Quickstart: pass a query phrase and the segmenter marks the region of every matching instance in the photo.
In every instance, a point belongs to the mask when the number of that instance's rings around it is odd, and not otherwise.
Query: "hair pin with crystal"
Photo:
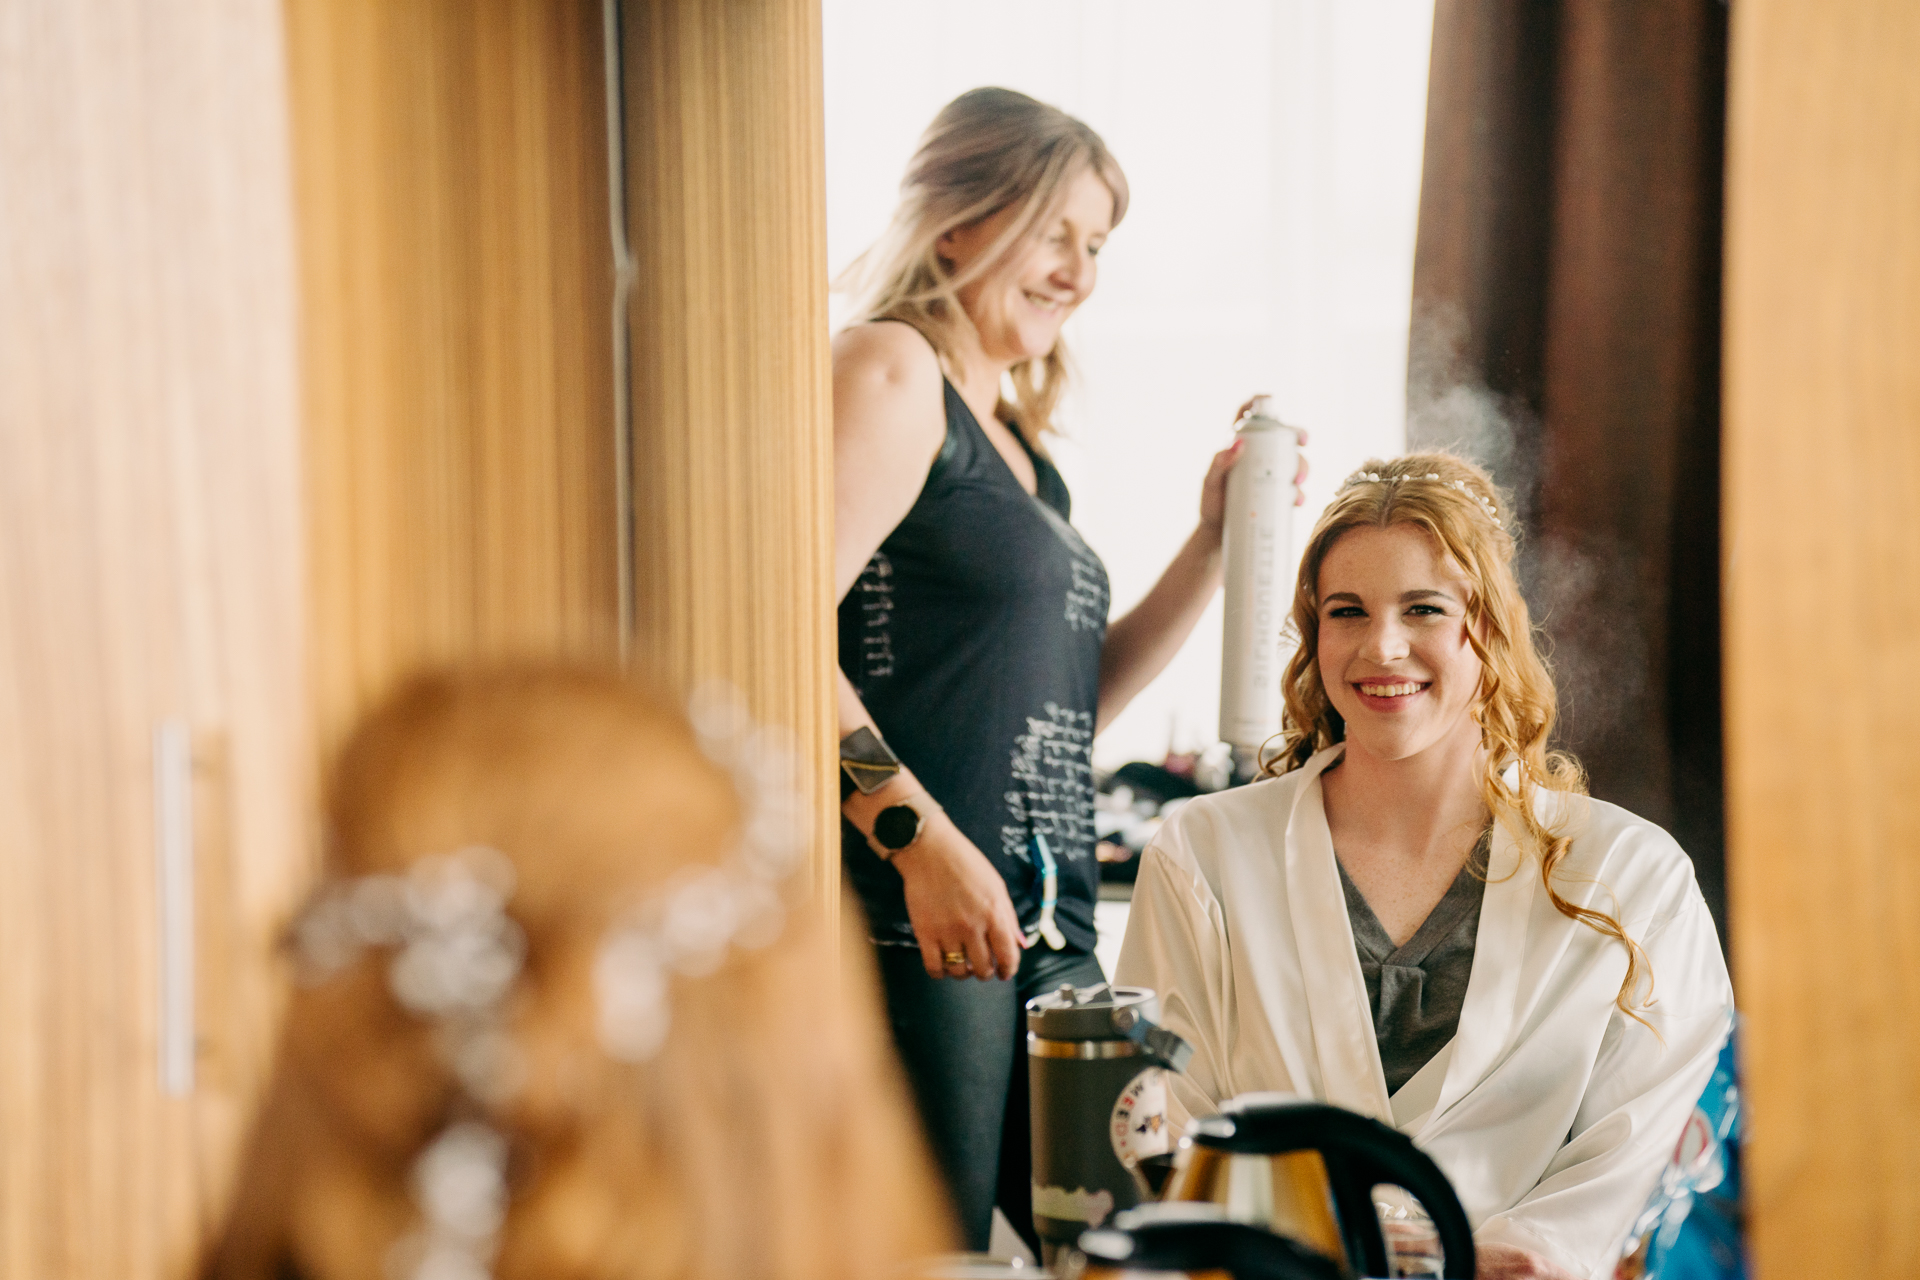
[[[1341,484],[1341,490],[1362,484],[1377,483],[1392,485],[1414,480],[1440,483],[1445,487],[1457,490],[1475,502],[1497,528],[1504,529],[1504,524],[1497,512],[1497,508],[1491,499],[1473,489],[1463,480],[1444,481],[1438,473],[1428,473],[1418,476],[1362,471],[1356,471]]]
[[[302,982],[316,985],[340,973],[369,948],[391,949],[388,984],[400,1005],[435,1024],[437,1046],[459,1086],[480,1110],[512,1099],[523,1081],[522,1059],[505,1027],[504,1007],[525,960],[526,935],[506,911],[517,881],[512,861],[494,848],[476,846],[416,860],[405,873],[362,876],[325,886],[293,925],[294,952]],[[793,787],[794,756],[773,732],[756,725],[736,692],[715,681],[696,691],[688,710],[702,752],[730,773],[744,810],[741,834],[720,866],[686,867],[607,932],[594,971],[601,1043],[611,1058],[635,1063],[657,1055],[670,1028],[669,990],[672,976],[700,977],[717,969],[730,948],[764,948],[781,933],[785,910],[780,888],[802,856],[802,802]],[[508,1140],[494,1127],[470,1116],[454,1119],[415,1158],[411,1182],[423,1224],[393,1245],[387,1267],[396,1280],[487,1280],[508,1206]]]

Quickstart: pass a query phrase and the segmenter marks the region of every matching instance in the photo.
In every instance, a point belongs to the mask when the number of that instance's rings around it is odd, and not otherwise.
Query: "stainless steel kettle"
[[[1217,1114],[1192,1121],[1184,1135],[1164,1197],[1168,1201],[1208,1202],[1221,1207],[1229,1219],[1258,1226],[1303,1243],[1341,1264],[1350,1275],[1389,1276],[1390,1257],[1374,1203],[1376,1185],[1398,1186],[1418,1199],[1433,1221],[1444,1256],[1444,1276],[1472,1280],[1476,1263],[1470,1225],[1449,1181],[1432,1160],[1400,1132],[1354,1111],[1287,1095],[1262,1094],[1231,1100]]]

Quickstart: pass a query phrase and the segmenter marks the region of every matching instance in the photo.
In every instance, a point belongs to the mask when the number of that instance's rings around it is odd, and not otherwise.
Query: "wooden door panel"
[[[0,1273],[25,1280],[177,1274],[223,1194],[236,1133],[259,1081],[275,1000],[268,950],[306,865],[306,748],[291,206],[278,3],[117,0],[83,6],[26,0],[0,10],[0,560],[0,1092]],[[159,1090],[153,730],[164,717],[181,717],[204,744],[199,823],[221,846],[201,877],[201,971],[219,976],[197,1008],[198,1088],[183,1098]]]
[[[1728,840],[1732,957],[1746,1024],[1743,1065],[1752,1123],[1744,1170],[1755,1272],[1768,1277],[1900,1274],[1920,1249],[1920,1092],[1920,992],[1920,689],[1912,675],[1920,655],[1920,72],[1920,8],[1905,0],[1742,0],[1732,8],[1726,274],[1724,505]]]
[[[314,691],[323,748],[400,675],[423,663],[518,653],[612,658],[618,641],[612,292],[601,4],[592,0],[286,0],[287,38],[305,333],[305,457],[310,524]]]
[[[624,0],[628,219],[637,275],[631,306],[636,653],[685,686],[715,676],[739,688],[758,717],[792,734],[800,754],[798,788],[815,803],[813,895],[831,913],[839,897],[834,602],[832,597],[831,380],[826,306],[824,137],[819,0]]]

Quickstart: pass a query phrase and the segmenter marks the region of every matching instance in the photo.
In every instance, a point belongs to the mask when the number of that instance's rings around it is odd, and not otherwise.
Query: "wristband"
[[[890,782],[901,770],[901,761],[871,728],[862,725],[840,741],[840,761],[844,776],[863,794],[872,794]]]

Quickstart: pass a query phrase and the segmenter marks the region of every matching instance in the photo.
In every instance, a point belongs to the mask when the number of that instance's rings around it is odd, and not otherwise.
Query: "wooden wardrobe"
[[[794,733],[807,788],[831,796],[830,482],[818,4],[810,1],[587,0],[0,0],[0,1274],[11,1280],[123,1280],[184,1276],[219,1211],[271,1044],[283,981],[278,938],[315,865],[318,766],[364,706],[417,664],[514,653],[626,659],[684,687],[709,676],[733,681],[761,717]],[[839,876],[824,802],[813,881],[824,904]]]

